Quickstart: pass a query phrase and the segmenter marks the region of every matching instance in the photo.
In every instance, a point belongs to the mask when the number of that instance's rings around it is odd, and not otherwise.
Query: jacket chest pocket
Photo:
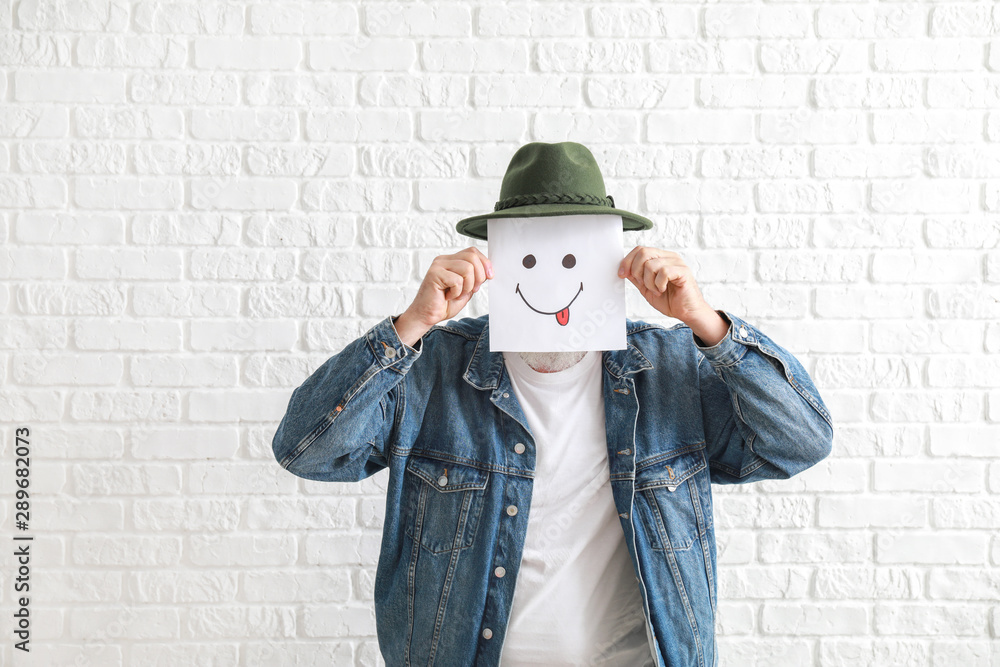
[[[438,554],[472,546],[484,502],[485,491],[489,477],[489,472],[451,462],[412,455],[407,461],[403,497],[407,514],[406,533],[430,552]]]
[[[711,523],[711,516],[707,512],[699,491],[699,473],[703,473],[707,466],[703,450],[697,450],[647,464],[640,462],[637,467],[635,494],[635,507],[650,537],[652,549],[680,551],[688,550]]]

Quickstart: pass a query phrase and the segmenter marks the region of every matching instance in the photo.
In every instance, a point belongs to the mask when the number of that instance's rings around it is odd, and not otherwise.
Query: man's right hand
[[[493,277],[493,270],[489,259],[478,249],[470,247],[454,254],[439,256],[434,259],[423,280],[413,301],[403,313],[395,320],[394,325],[401,341],[408,346],[414,346],[429,329],[438,323],[452,318],[463,308],[486,280]]]

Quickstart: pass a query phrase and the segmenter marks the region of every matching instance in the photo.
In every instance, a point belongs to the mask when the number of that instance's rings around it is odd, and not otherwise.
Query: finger
[[[649,248],[642,248],[633,258],[629,269],[631,274],[642,279],[644,275],[644,265],[649,261],[657,256],[654,250]]]
[[[662,259],[667,261],[673,265],[682,265],[683,261],[678,253],[671,251],[641,246],[637,246],[623,259],[619,269],[619,275],[623,277],[630,275],[642,275],[642,265],[647,261],[654,259]],[[624,266],[625,272],[621,271]]]
[[[641,295],[646,296],[646,289],[642,282],[638,280],[633,276],[629,275],[627,278],[636,288],[640,293]]]
[[[492,278],[492,265],[489,260],[490,259],[478,249],[474,247],[470,247],[448,257],[462,261],[466,261],[472,264],[476,267],[477,274],[481,274],[482,278],[476,280],[480,284],[488,278]]]
[[[643,265],[643,271],[642,278],[647,288],[661,294],[666,288],[671,274],[669,265],[664,258],[657,257],[649,260]]]
[[[472,268],[474,272],[474,280],[471,292],[476,292],[487,278],[487,266],[488,258],[475,248],[469,248],[451,256],[452,261],[469,264]]]
[[[622,260],[619,266],[618,275],[621,277],[628,277],[632,275],[630,270],[636,254],[642,250],[642,246],[635,246]]]
[[[442,292],[445,300],[451,301],[461,296],[464,289],[464,278],[457,273],[445,270],[435,277],[435,281],[438,287]]]
[[[483,267],[485,278],[493,278],[493,269],[492,264],[487,256],[481,252],[478,248],[470,247],[462,252],[468,252],[477,259],[479,264]]]
[[[633,275],[640,277],[643,275],[643,266],[652,256],[650,249],[642,247],[633,255],[629,268],[629,272]]]
[[[661,294],[666,290],[673,275],[673,269],[669,266],[662,266],[657,269],[653,280],[655,289]]]
[[[684,283],[689,270],[680,260],[665,257],[653,260],[646,265],[655,269],[654,285],[659,293],[665,292],[670,282],[679,286]]]
[[[472,292],[478,291],[487,278],[487,270],[485,262],[489,260],[477,250],[476,250],[470,261],[474,271],[474,283]]]
[[[476,267],[472,264],[467,262],[465,267],[462,268],[461,274],[464,280],[463,293],[473,294],[477,289],[477,272]],[[483,269],[483,276],[485,280],[485,272]]]
[[[459,291],[458,296],[465,293],[472,293],[476,283],[476,272],[474,266],[470,262],[463,260],[449,260],[442,263],[444,269],[455,276]]]
[[[682,264],[672,264],[668,267],[667,276],[667,280],[663,286],[664,292],[667,288],[667,282],[671,283],[678,287],[683,287],[692,275],[690,268]]]
[[[643,264],[641,278],[646,288],[656,293],[662,293],[663,290],[658,287],[657,283],[660,276],[665,272],[661,266],[661,262],[657,259],[650,259]]]
[[[464,261],[451,259],[447,256],[435,258],[428,273],[428,278],[436,288],[442,291],[445,299],[450,300],[462,294],[465,290],[465,277],[462,271],[462,267],[468,267],[471,274],[471,265]]]

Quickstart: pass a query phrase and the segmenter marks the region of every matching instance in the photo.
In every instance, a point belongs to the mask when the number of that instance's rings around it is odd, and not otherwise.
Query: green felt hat
[[[650,229],[654,224],[645,217],[616,208],[612,197],[607,195],[602,174],[591,151],[581,144],[572,142],[550,143],[536,142],[521,146],[512,157],[502,181],[499,199],[492,212],[463,219],[456,224],[457,231],[461,234],[483,240],[487,240],[487,221],[491,219],[537,217],[584,214],[605,214],[622,216],[625,231]]]

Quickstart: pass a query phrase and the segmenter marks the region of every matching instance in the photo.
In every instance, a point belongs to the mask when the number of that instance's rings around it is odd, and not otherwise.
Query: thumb
[[[449,319],[453,317],[465,307],[471,299],[474,293],[469,292],[453,299],[448,300],[447,305],[447,318]]]

